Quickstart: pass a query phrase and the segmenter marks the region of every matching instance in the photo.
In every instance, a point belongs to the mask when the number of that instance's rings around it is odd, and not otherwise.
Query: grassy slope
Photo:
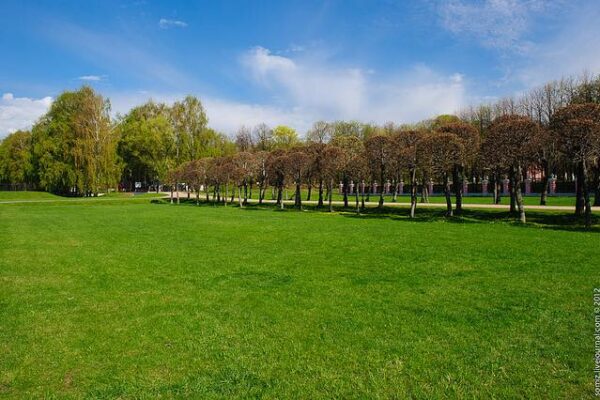
[[[520,397],[575,398],[592,397],[592,288],[600,286],[599,234],[468,220],[458,224],[436,219],[411,222],[393,217],[372,215],[364,217],[323,213],[141,204],[133,202],[0,205],[0,397],[124,397],[151,398],[157,396],[319,398],[344,397]]]

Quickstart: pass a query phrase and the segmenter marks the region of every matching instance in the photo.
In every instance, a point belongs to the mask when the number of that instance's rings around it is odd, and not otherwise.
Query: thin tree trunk
[[[417,189],[416,172],[416,168],[412,167],[410,172],[411,178],[411,187],[410,198],[411,202],[410,211],[410,218],[415,218],[415,214],[417,203]]]
[[[276,204],[279,205],[283,210],[283,187],[279,184],[278,183],[277,190],[277,195]]]
[[[180,196],[179,192],[178,183],[176,183],[176,188],[175,188],[176,190],[177,204],[180,204]]]
[[[200,189],[198,185],[196,192],[196,205],[199,205],[200,203],[199,199],[200,195]]]
[[[583,191],[585,211],[585,224],[586,228],[591,228],[591,216],[592,218],[591,208],[590,195],[587,180],[587,165],[585,159],[581,162],[582,166],[582,171],[583,179],[581,183]]]
[[[332,180],[331,178],[330,183],[328,190],[328,196],[329,212],[333,212],[332,201],[333,183],[333,178]]]
[[[516,187],[515,183],[516,177],[516,173],[514,167],[511,167],[510,172],[509,184],[510,200],[510,213],[512,214],[516,214],[517,210],[516,205]]]
[[[452,217],[453,215],[452,205],[451,194],[451,187],[450,183],[449,174],[448,173],[444,173],[444,189],[446,201],[447,209],[446,213],[446,217]]]
[[[170,204],[173,204],[174,202],[173,189],[173,185],[171,185],[170,196]]]
[[[585,201],[583,188],[583,184],[582,184],[585,179],[583,164],[582,162],[579,162],[577,166],[576,195],[576,205],[575,214],[579,216],[583,215],[585,211]]]
[[[549,164],[547,160],[543,159],[541,161],[543,173],[541,184],[542,184],[542,189],[540,197],[540,205],[546,205],[547,203],[548,190],[549,172]]]
[[[239,207],[242,208],[243,208],[242,196],[241,192],[241,188],[238,186],[238,199]]]
[[[594,182],[595,193],[594,198],[594,206],[600,206],[600,158],[599,158],[596,165],[595,169]]]
[[[361,182],[361,188],[362,186],[361,193],[361,205],[362,209],[365,209],[365,187]]]
[[[359,193],[358,188],[356,188],[355,193],[355,200],[356,210],[357,214],[360,214],[361,208],[360,209],[359,197]]]
[[[515,189],[514,187],[516,204],[518,208],[520,222],[525,224],[526,218],[525,211],[523,201],[522,190],[523,174],[522,167],[519,165],[517,168],[515,176]]]
[[[318,207],[320,208],[323,207],[323,180],[319,178],[318,200],[317,208]]]
[[[462,212],[462,208],[463,186],[463,173],[461,165],[455,165],[453,169],[453,183],[456,200],[456,213],[459,214]]]
[[[344,177],[342,181],[343,187],[342,189],[343,195],[344,208],[347,208],[348,206],[348,181],[347,177]]]
[[[295,201],[295,207],[299,209],[300,211],[302,208],[301,191],[301,187],[300,182],[298,179],[296,182]]]
[[[312,187],[312,183],[310,180],[308,183],[308,188],[307,199],[305,200],[310,201],[311,199]]]

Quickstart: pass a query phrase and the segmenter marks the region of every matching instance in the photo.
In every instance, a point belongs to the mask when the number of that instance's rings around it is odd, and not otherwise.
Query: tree
[[[566,156],[574,164],[577,175],[577,193],[576,214],[580,215],[584,212],[586,226],[591,226],[591,209],[588,179],[589,167],[600,155],[600,105],[591,103],[570,105],[556,112],[553,116],[550,126],[560,152]]]
[[[208,119],[202,104],[200,100],[193,96],[186,96],[183,101],[179,101],[174,103],[171,109],[171,115],[175,136],[175,158],[176,164],[186,161],[200,158],[204,150],[205,144],[202,137],[204,132],[207,127]]]
[[[270,151],[273,147],[273,131],[267,124],[261,123],[254,128],[254,137],[253,141],[257,150],[262,151]]]
[[[116,155],[117,136],[111,126],[109,113],[111,104],[87,85],[74,92],[64,92],[55,100],[49,110],[32,129],[33,153],[33,162],[38,174],[40,184],[43,189],[56,193],[82,195],[96,194],[101,187],[106,188],[115,185],[120,174],[120,167]]]
[[[536,137],[539,133],[539,125],[532,121],[529,117],[525,117],[517,115],[507,115],[496,118],[492,124],[486,140],[490,150],[496,153],[494,163],[501,165],[509,175],[512,183],[513,197],[518,209],[519,217],[521,222],[526,223],[526,218],[522,195],[523,176],[534,159],[534,149]]]
[[[348,207],[348,190],[352,179],[365,179],[370,171],[368,163],[365,171],[363,163],[368,162],[365,151],[365,146],[363,142],[358,136],[349,135],[347,136],[335,136],[330,143],[339,148],[343,155],[337,162],[337,167],[339,171],[339,178],[343,185],[343,193],[344,207]],[[350,163],[354,161],[360,164],[354,168]]]
[[[384,183],[387,177],[388,168],[391,161],[391,152],[390,139],[386,136],[380,135],[376,135],[369,138],[365,141],[366,158],[371,170],[372,176],[376,179],[380,179],[380,188],[379,207],[382,207],[384,203]]]
[[[235,143],[238,151],[244,152],[251,151],[254,145],[252,134],[250,129],[246,126],[242,126],[237,132],[235,138]]]
[[[124,163],[123,168],[122,182],[127,183],[131,191],[135,182],[141,182],[145,185],[154,184],[157,192],[159,191],[160,182],[166,180],[167,171],[174,166],[175,144],[175,138],[173,128],[169,118],[169,111],[165,104],[149,102],[131,110],[126,116],[122,117],[116,127],[120,138],[116,151]]]
[[[460,121],[457,117],[451,116],[444,116],[444,122],[437,125],[437,131],[444,133],[449,133],[454,135],[463,144],[464,153],[460,158],[460,162],[454,165],[452,169],[452,174],[453,188],[456,199],[456,211],[459,215],[462,211],[462,207],[463,187],[465,179],[465,168],[469,167],[473,167],[478,155],[481,142],[479,134],[473,126],[467,123]],[[446,122],[450,120],[453,122]]]
[[[278,149],[289,149],[295,146],[299,143],[298,135],[294,129],[290,127],[282,125],[279,125],[273,129],[272,137],[273,143],[273,148]]]
[[[33,179],[32,150],[32,136],[30,131],[16,131],[3,139],[0,143],[0,182],[15,184],[25,184],[32,183]]]
[[[324,151],[324,154],[322,168],[322,174],[327,185],[328,201],[328,207],[330,212],[333,212],[332,197],[334,185],[334,181],[339,177],[341,167],[344,163],[345,152],[340,148],[334,145],[327,145]]]
[[[311,129],[307,133],[307,142],[312,143],[318,143],[323,144],[328,143],[332,136],[333,129],[332,125],[324,121],[318,121],[313,124]]]
[[[289,164],[288,169],[289,173],[295,184],[295,199],[294,203],[296,208],[302,209],[301,190],[302,181],[306,173],[309,163],[309,158],[305,151],[302,147],[297,147],[290,150],[287,156]]]
[[[318,200],[317,207],[323,207],[323,190],[324,180],[323,171],[324,155],[327,145],[319,142],[309,142],[306,147],[306,153],[308,157],[306,174],[308,183],[308,192],[307,201],[310,201],[313,179],[318,183]]]
[[[248,190],[249,186],[256,176],[258,168],[258,159],[254,154],[247,152],[241,152],[234,155],[232,159],[232,167],[236,172],[238,187],[242,188],[244,192],[244,198],[242,203],[240,200],[240,206],[248,204]]]
[[[282,210],[284,207],[283,190],[285,186],[290,164],[287,152],[283,150],[275,150],[270,152],[266,162],[267,174],[271,180],[271,184],[277,188],[277,196],[276,203]]]
[[[404,168],[408,171],[410,182],[410,196],[411,202],[410,213],[410,217],[414,219],[417,202],[417,170],[419,163],[418,157],[421,153],[419,150],[420,144],[420,140],[423,135],[419,131],[413,130],[401,130],[399,133],[391,138],[392,142],[392,147],[394,155],[397,159],[397,164],[399,164],[400,168]]]
[[[455,135],[451,133],[439,133],[435,132],[427,134],[420,140],[418,149],[419,153],[418,158],[422,169],[428,172],[428,176],[441,178],[444,185],[444,190],[447,207],[446,216],[449,217],[453,216],[450,181],[450,176],[455,165],[462,162],[464,151],[464,146],[460,139]]]

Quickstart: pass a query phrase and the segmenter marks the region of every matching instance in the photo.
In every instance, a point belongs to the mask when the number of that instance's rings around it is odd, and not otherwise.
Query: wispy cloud
[[[180,28],[186,28],[188,25],[185,21],[161,18],[158,24],[161,29],[168,29],[173,27]]]
[[[46,97],[38,99],[25,97],[16,97],[11,93],[4,93],[0,99],[0,139],[10,133],[19,129],[29,129],[37,119],[45,113],[52,103],[52,97]]]
[[[93,75],[84,75],[79,77],[76,79],[83,81],[89,81],[96,82],[101,81],[105,79],[105,76]]]
[[[194,78],[189,76],[174,66],[168,61],[156,55],[148,44],[130,41],[122,35],[111,33],[93,31],[78,25],[62,21],[56,21],[56,23],[48,25],[45,32],[47,38],[94,64],[100,69],[112,71],[112,76],[122,77],[124,75],[137,80],[143,80],[150,83],[166,85],[174,89],[187,87],[195,82]]]
[[[453,33],[467,35],[481,42],[484,46],[506,50],[524,51],[530,46],[525,37],[531,26],[532,18],[548,9],[550,2],[539,0],[486,0],[479,2],[469,2],[462,0],[450,0],[441,3],[438,10],[444,27]]]

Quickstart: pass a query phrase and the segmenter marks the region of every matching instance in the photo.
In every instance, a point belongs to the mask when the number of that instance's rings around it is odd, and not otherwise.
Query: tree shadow
[[[415,218],[410,218],[408,207],[388,206],[363,208],[358,214],[353,207],[345,208],[339,205],[334,207],[334,213],[346,218],[359,219],[384,219],[402,222],[422,223],[441,222],[457,224],[503,223],[523,228],[537,228],[567,231],[600,233],[600,214],[596,213],[592,214],[592,224],[591,228],[586,228],[582,217],[575,215],[571,212],[534,210],[526,212],[527,224],[519,223],[518,215],[511,214],[509,211],[496,209],[469,209],[467,204],[462,212],[451,217],[446,217],[444,208],[433,208],[417,207]],[[301,210],[295,208],[292,204],[288,204],[282,209],[274,203],[262,203],[253,202],[242,206],[242,210],[247,211],[276,212],[296,212],[329,213],[329,208],[327,204],[321,207],[313,204],[303,205]],[[214,203],[201,198],[198,205],[195,198],[188,199],[180,199],[180,204],[174,203],[174,206],[213,208],[223,207],[240,208],[238,202],[230,203],[226,206],[222,203]],[[151,200],[151,204],[171,205],[169,198]]]

